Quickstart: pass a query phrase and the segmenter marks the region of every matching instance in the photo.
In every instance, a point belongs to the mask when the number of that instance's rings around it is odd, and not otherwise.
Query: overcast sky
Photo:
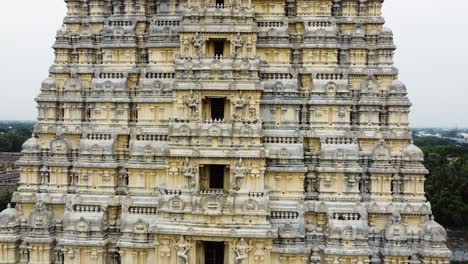
[[[398,49],[396,53],[396,65],[400,71],[400,79],[406,83],[413,103],[411,118],[411,127],[468,127],[468,19],[466,13],[468,9],[468,0],[386,0],[384,4],[384,16],[387,22],[386,26],[393,30]],[[15,0],[2,3],[0,50],[0,120],[32,120],[36,118],[36,112],[34,99],[39,92],[41,82],[48,76],[48,69],[53,60],[53,51],[51,47],[54,41],[56,30],[60,28],[65,12],[65,4],[63,0]]]

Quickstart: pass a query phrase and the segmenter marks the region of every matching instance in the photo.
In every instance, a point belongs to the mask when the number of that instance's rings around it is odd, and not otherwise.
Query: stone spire
[[[19,188],[13,197],[17,208],[7,208],[0,217],[0,263],[192,263],[197,264],[338,263],[447,263],[450,253],[445,246],[446,231],[431,218],[431,209],[424,196],[424,179],[427,172],[422,151],[412,144],[408,118],[410,105],[406,87],[398,78],[398,72],[393,63],[395,47],[391,30],[385,28],[381,11],[383,0],[131,0],[66,0],[68,12],[54,44],[55,60],[37,98],[38,120],[33,137],[24,144]]]

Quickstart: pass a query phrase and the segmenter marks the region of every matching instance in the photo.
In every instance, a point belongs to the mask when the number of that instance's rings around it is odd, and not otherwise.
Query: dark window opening
[[[223,57],[224,55],[224,42],[222,41],[215,41],[214,44],[215,57]]]
[[[204,242],[205,259],[205,263],[203,264],[223,264],[224,262],[224,247],[225,247],[223,242]]]
[[[88,109],[86,111],[86,116],[84,121],[85,121],[89,122],[91,119],[91,111],[92,110]]]
[[[128,187],[129,185],[129,179],[128,175],[126,175],[123,180],[124,187]]]
[[[210,168],[210,173],[209,185],[210,189],[224,189],[224,170],[225,166],[219,165],[211,165]]]
[[[225,99],[223,98],[212,98],[211,101],[211,118],[213,119],[217,119],[221,120],[225,118]]]
[[[216,6],[219,6],[224,7],[224,2],[226,1],[222,0],[216,0]]]

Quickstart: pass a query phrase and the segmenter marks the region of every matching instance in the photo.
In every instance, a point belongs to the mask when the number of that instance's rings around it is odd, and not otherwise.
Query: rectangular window
[[[204,242],[205,259],[204,264],[223,264],[224,262],[224,253],[225,247],[224,242]]]
[[[211,101],[211,119],[218,119],[220,120],[225,119],[225,103],[226,99],[224,98],[212,98]]]
[[[210,165],[209,174],[209,188],[212,189],[224,189],[224,172],[225,166],[221,165]]]
[[[226,1],[222,0],[216,0],[216,6],[220,7],[224,7],[224,2]]]
[[[214,43],[214,47],[215,57],[223,57],[224,55],[224,41],[215,41]]]

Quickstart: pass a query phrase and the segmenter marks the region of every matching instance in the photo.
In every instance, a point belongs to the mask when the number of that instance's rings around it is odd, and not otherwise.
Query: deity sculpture
[[[233,49],[232,57],[235,58],[239,55],[239,54],[238,50],[242,48],[243,46],[243,41],[241,37],[240,33],[237,33],[236,37],[231,40],[232,45]]]
[[[185,55],[188,55],[189,54],[190,42],[188,39],[184,39],[183,42],[183,46]]]
[[[242,111],[246,103],[242,95],[240,95],[233,99],[234,113],[234,117],[235,119],[239,119],[242,118],[243,113],[242,112],[244,111]]]
[[[183,173],[184,177],[186,177],[189,183],[189,188],[192,187],[194,178],[195,178],[196,169],[195,168],[192,164],[188,158],[187,157],[184,163]]]
[[[180,236],[180,238],[176,246],[177,252],[177,256],[180,262],[178,263],[183,264],[189,264],[189,260],[188,253],[192,247],[191,243],[185,240],[184,236]]]
[[[254,121],[257,119],[257,104],[255,99],[251,97],[249,99],[249,108],[250,118],[253,122]]]
[[[190,111],[190,118],[197,118],[199,103],[199,99],[197,95],[192,91],[191,91],[189,96],[186,100],[186,104],[188,107]]]
[[[201,198],[200,197],[197,190],[193,190],[192,193],[192,197],[191,195],[192,201],[192,210],[194,211],[198,211]]]
[[[196,34],[192,41],[193,47],[195,48],[197,55],[199,58],[203,57],[203,47],[205,43],[205,41],[199,33],[196,33]]]
[[[243,159],[241,157],[238,162],[236,162],[234,169],[234,184],[233,184],[235,188],[236,189],[240,188],[240,180],[244,178],[246,169],[243,163]]]
[[[121,187],[127,187],[129,183],[128,180],[129,182],[129,177],[127,169],[123,168],[119,171],[119,178]]]
[[[242,264],[243,261],[248,258],[248,254],[252,248],[250,245],[248,245],[244,239],[243,237],[236,246],[234,250],[236,254],[235,259],[235,264]]]

